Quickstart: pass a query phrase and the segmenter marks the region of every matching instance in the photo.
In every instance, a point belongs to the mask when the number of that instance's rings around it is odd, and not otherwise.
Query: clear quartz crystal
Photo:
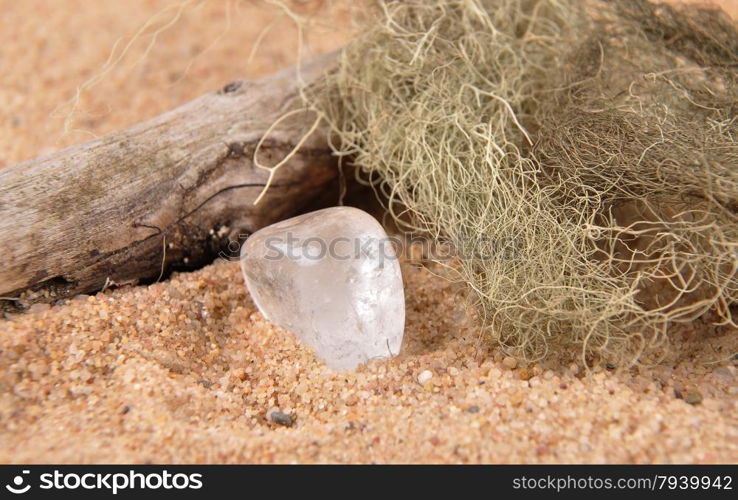
[[[383,228],[372,216],[358,209],[349,207],[333,207],[289,219],[259,230],[248,238],[241,251],[241,265],[248,289],[259,310],[266,318],[292,332],[313,349],[328,366],[337,370],[350,370],[369,359],[386,358],[399,354],[403,335],[405,310],[403,285],[400,268],[394,249]]]

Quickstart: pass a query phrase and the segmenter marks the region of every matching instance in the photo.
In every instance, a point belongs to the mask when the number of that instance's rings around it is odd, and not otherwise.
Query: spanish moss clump
[[[404,226],[454,246],[459,254],[458,274],[472,292],[486,333],[530,360],[576,348],[587,363],[597,359],[628,365],[645,353],[664,352],[672,325],[708,318],[718,324],[734,325],[730,307],[738,301],[738,35],[731,23],[715,11],[680,11],[638,0],[612,2],[561,0],[386,0],[378,3],[378,21],[344,51],[339,68],[322,87],[307,91],[310,104],[332,125],[336,153],[350,158],[385,193],[390,214]]]

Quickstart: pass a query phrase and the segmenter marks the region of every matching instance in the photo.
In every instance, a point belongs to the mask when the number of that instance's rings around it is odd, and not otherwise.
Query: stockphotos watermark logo
[[[394,235],[383,238],[377,238],[365,235],[351,238],[343,236],[328,238],[317,237],[301,238],[288,231],[282,235],[270,236],[259,243],[264,247],[257,251],[267,260],[291,260],[316,261],[328,258],[340,261],[371,257],[381,260],[394,260],[401,256],[408,259],[420,258],[440,262],[459,258],[463,260],[511,260],[516,258],[519,252],[517,243],[510,241],[506,242],[484,237],[477,238],[471,243],[455,243],[448,241],[439,241],[410,234]],[[220,252],[219,257],[228,260],[238,260],[241,256],[241,248],[250,235],[239,234],[237,240],[230,241],[226,250]]]
[[[30,470],[23,470],[6,485],[6,490],[16,495],[22,495],[37,487],[41,490],[94,490],[102,492],[109,492],[115,495],[122,491],[129,490],[197,490],[203,488],[202,473],[171,473],[166,470],[159,472],[143,473],[130,470],[126,472],[106,473],[86,473],[64,472],[57,470],[40,474],[38,478],[38,484],[32,484]]]

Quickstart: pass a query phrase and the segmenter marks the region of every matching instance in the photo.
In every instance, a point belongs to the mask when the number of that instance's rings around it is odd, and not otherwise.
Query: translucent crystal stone
[[[403,337],[405,312],[403,283],[399,264],[393,247],[383,228],[372,216],[358,209],[349,207],[333,207],[292,218],[259,230],[248,238],[241,251],[241,265],[248,290],[261,313],[269,320],[294,333],[334,370],[349,370],[370,359],[387,358],[398,354]]]

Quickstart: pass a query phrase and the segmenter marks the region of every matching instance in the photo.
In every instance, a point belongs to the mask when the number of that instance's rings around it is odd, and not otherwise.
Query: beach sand
[[[287,332],[265,321],[250,300],[237,263],[225,261],[148,286],[118,288],[51,306],[39,304],[0,322],[0,462],[166,463],[457,462],[580,462],[691,463],[738,462],[738,335],[722,328],[685,328],[672,356],[661,364],[621,371],[598,368],[588,374],[574,356],[544,365],[525,365],[482,338],[457,286],[436,275],[439,269],[415,255],[403,260],[407,307],[406,333],[401,354],[392,360],[371,362],[352,373],[333,373]],[[0,74],[0,167],[114,130],[154,115],[233,79],[266,74],[294,62],[294,27],[275,9],[243,3],[229,14],[224,3],[213,2],[185,11],[171,30],[163,32],[145,58],[146,44],[134,44],[124,62],[134,69],[119,63],[83,95],[70,133],[63,132],[70,107],[58,107],[74,95],[76,87],[99,72],[118,36],[130,36],[145,22],[173,2],[141,0],[122,14],[117,1],[0,1],[3,57],[12,59],[14,71]],[[335,12],[322,20],[339,28],[311,41],[314,53],[338,47],[350,31]],[[276,18],[276,31],[266,32],[251,64],[247,56],[265,26]],[[278,423],[268,417],[274,409],[288,416]],[[724,3],[738,15],[738,2]],[[210,49],[192,62],[192,57],[210,45]]]
[[[735,334],[715,336],[688,347],[679,362],[617,375],[606,370],[586,376],[578,366],[516,367],[497,350],[486,348],[465,311],[454,286],[432,274],[422,263],[407,263],[402,267],[407,287],[407,328],[401,356],[389,361],[372,362],[353,373],[334,374],[288,333],[263,320],[247,294],[237,262],[221,262],[149,287],[134,287],[78,298],[65,305],[35,311],[4,322],[0,348],[1,461],[88,462],[735,462],[738,458],[738,401],[737,368],[727,363],[707,365],[721,353],[736,352]],[[292,418],[293,426],[284,427],[267,420],[267,412],[275,407]],[[433,377],[421,384],[418,376],[427,370]],[[696,405],[685,402],[699,393],[702,401]]]

